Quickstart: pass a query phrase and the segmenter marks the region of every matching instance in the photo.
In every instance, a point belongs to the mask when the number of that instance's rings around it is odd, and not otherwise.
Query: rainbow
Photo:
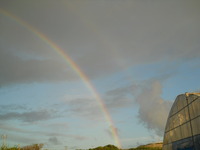
[[[9,12],[5,10],[1,9],[0,8],[0,13],[9,18],[13,20],[28,30],[36,36],[50,47],[55,51],[56,51],[58,55],[64,59],[65,61],[74,71],[81,79],[82,81],[85,85],[90,91],[92,93],[104,115],[106,120],[109,124],[109,126],[111,129],[112,135],[114,139],[116,145],[120,148],[121,148],[121,143],[119,139],[118,134],[115,127],[107,108],[102,99],[95,88],[92,84],[89,79],[76,63],[74,62],[66,52],[55,43],[49,39],[49,38],[32,26],[20,18]]]

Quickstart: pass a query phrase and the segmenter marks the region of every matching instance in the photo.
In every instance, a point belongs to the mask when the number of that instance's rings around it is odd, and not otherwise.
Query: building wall
[[[178,96],[177,97],[170,111],[165,130],[164,138],[163,143],[163,150],[200,150],[200,94],[196,93],[197,94],[192,93],[194,94],[182,94]]]

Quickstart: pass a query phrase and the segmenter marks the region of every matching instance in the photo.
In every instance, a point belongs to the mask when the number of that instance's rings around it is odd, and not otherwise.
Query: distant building
[[[200,150],[200,93],[188,93],[184,94],[178,95],[173,105],[169,114],[165,129],[165,131],[163,143],[163,150]]]

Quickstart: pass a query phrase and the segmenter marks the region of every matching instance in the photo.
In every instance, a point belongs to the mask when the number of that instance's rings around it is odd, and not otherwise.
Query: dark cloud
[[[60,62],[50,59],[44,59],[38,60],[37,58],[29,59],[25,60],[17,56],[15,56],[11,53],[3,52],[5,51],[0,51],[0,66],[1,70],[0,77],[0,84],[1,86],[6,85],[17,83],[23,83],[40,82],[44,82],[51,81],[51,82],[67,80],[66,75],[67,77],[71,76],[73,79],[73,73],[68,72],[66,68],[70,67]]]
[[[46,1],[39,2],[31,1],[9,2],[5,1],[1,1],[1,7],[5,10],[17,16],[37,29],[57,44],[76,62],[89,78],[95,78],[123,70],[125,68],[139,64],[168,62],[177,61],[181,62],[186,60],[189,61],[200,56],[199,46],[200,21],[198,18],[200,14],[199,1],[191,0],[193,1],[173,1],[151,2],[130,1],[124,2],[102,1],[91,3],[88,1],[72,1],[62,2],[48,1],[48,7],[46,7]],[[37,82],[48,82],[78,79],[74,72],[48,44],[33,34],[30,30],[25,28],[22,23],[14,21],[14,19],[1,14],[1,18],[0,41],[1,45],[0,56],[1,71],[0,76],[0,86],[11,84]]]
[[[26,122],[31,122],[42,121],[51,119],[56,117],[55,112],[50,112],[47,110],[39,110],[37,111],[30,111],[21,113],[17,112],[8,112],[4,114],[0,114],[0,120],[14,120],[12,119],[20,120]]]

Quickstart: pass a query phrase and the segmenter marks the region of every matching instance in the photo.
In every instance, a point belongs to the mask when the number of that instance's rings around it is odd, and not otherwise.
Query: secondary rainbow
[[[40,39],[48,45],[62,57],[66,62],[76,73],[81,79],[82,81],[85,85],[90,91],[93,95],[102,111],[108,123],[111,128],[112,134],[116,145],[120,148],[121,148],[121,144],[116,130],[114,126],[114,124],[108,111],[106,107],[106,106],[98,93],[95,88],[92,84],[89,79],[76,63],[74,62],[66,52],[55,43],[49,39],[49,38],[32,26],[20,18],[16,16],[5,10],[1,9],[0,8],[0,13],[1,13],[5,16],[10,18],[15,21],[19,24],[26,28],[26,29],[30,31],[34,34]]]

